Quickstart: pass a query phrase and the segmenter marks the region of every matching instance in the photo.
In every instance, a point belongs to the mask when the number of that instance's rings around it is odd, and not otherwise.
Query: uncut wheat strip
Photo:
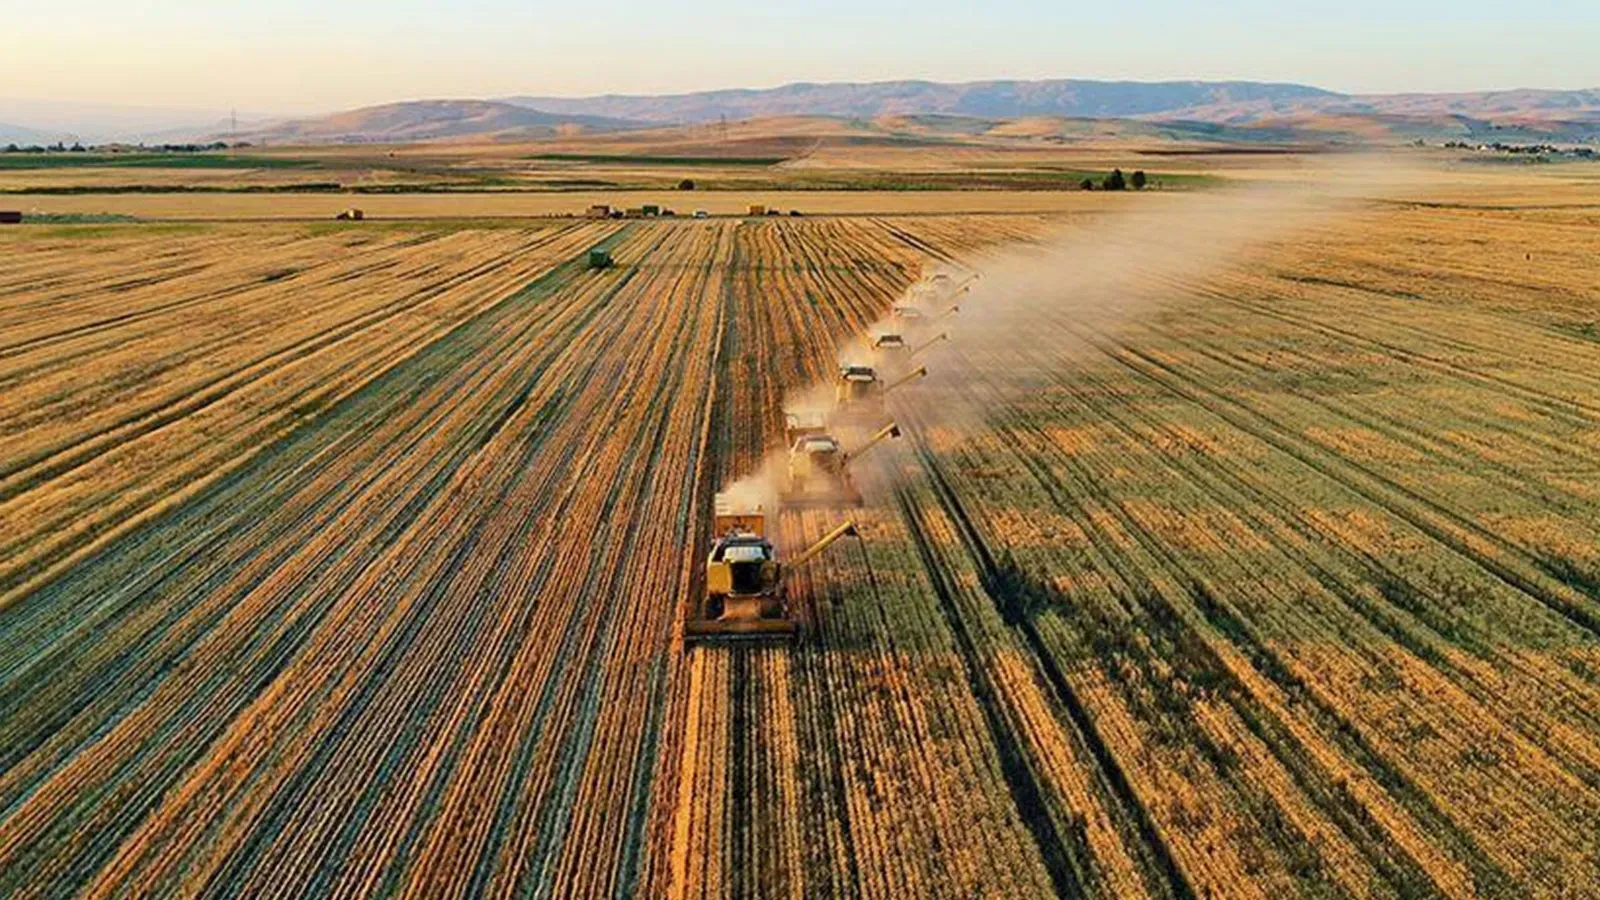
[[[1188,794],[1198,805],[1197,809],[1208,810],[1217,810],[1228,809],[1235,804],[1227,799],[1227,794],[1234,793],[1238,786],[1207,785],[1190,781]],[[1161,808],[1157,813],[1165,815],[1180,809],[1173,801]],[[1193,835],[1186,828],[1179,828],[1179,832],[1188,838]],[[1195,759],[1189,759],[1185,767],[1194,767]],[[1229,865],[1242,865],[1235,857],[1235,862]],[[1159,792],[1154,796],[1163,796]],[[1214,815],[1213,811],[1205,815]]]
[[[883,562],[873,563],[873,577],[880,589],[889,585],[888,597],[896,598],[892,613],[885,611],[875,629],[883,634],[884,644],[872,654],[883,661],[875,679],[891,690],[897,706],[895,734],[912,766],[913,784],[893,789],[895,793],[946,800],[917,809],[914,816],[930,824],[925,854],[930,865],[927,877],[944,883],[959,878],[958,893],[968,893],[981,883],[995,883],[997,871],[1006,870],[1014,877],[1038,874],[1037,859],[1031,856],[1032,841],[1020,831],[1009,797],[996,807],[989,797],[1006,795],[992,769],[972,765],[965,753],[928,752],[937,745],[920,699],[937,691],[921,672],[929,660],[945,660],[945,655],[931,656],[920,646],[925,639],[923,627],[908,630],[904,626],[932,594],[928,587],[913,580],[889,579],[884,576],[895,571],[916,571],[917,563],[902,549]],[[995,869],[962,875],[971,861],[952,850],[978,851],[986,856]],[[971,717],[952,724],[955,734],[982,734],[985,726]],[[873,546],[880,550],[892,545],[878,527],[871,530]],[[968,764],[960,776],[948,770],[951,755]],[[1031,852],[1013,859],[1025,847]],[[988,786],[981,794],[974,791],[981,786]]]
[[[1527,555],[1512,544],[1492,536],[1438,503],[1428,503],[1424,497],[1420,507],[1399,502],[1403,497],[1390,502],[1378,500],[1386,508],[1421,528],[1431,537],[1464,554],[1514,586],[1527,591],[1547,603],[1560,604],[1559,608],[1571,616],[1582,615],[1582,607],[1569,607],[1562,598],[1566,592],[1564,587],[1551,585],[1539,575],[1536,581],[1523,576],[1520,564]],[[1407,493],[1407,487],[1392,480],[1376,482]],[[1361,473],[1381,479],[1370,467],[1356,467]],[[1374,487],[1366,481],[1358,481],[1356,485],[1363,489]],[[1342,464],[1347,462],[1335,454],[1331,457]],[[1417,498],[1415,491],[1402,495]],[[1517,569],[1508,568],[1513,563],[1520,563]]]
[[[1084,761],[1070,758],[1072,752],[1062,743],[1061,724],[1054,718],[1059,715],[1041,694],[1035,679],[1018,671],[1018,651],[1003,631],[992,600],[979,597],[980,585],[976,573],[951,573],[963,597],[964,626],[978,636],[978,645],[987,648],[983,665],[998,688],[998,695],[1019,736],[1027,739],[1025,745],[1042,779],[1040,786],[1050,798],[1084,812],[1086,833],[1096,822],[1108,822],[1108,816],[1083,781]],[[1106,825],[1108,841],[1102,842],[1103,851],[1112,857],[1110,864],[1121,862],[1122,879],[1138,888],[1137,875],[1123,848]],[[956,539],[944,517],[930,515],[926,525],[930,536],[942,546],[956,546]],[[1057,818],[1057,834],[1069,834],[1071,821]],[[1070,756],[1065,762],[1055,759],[1055,754],[1065,750]],[[1066,779],[1066,786],[1053,779]],[[1060,767],[1052,775],[1052,765]]]
[[[1303,795],[1281,763],[1238,717],[1233,708],[1201,699],[1195,705],[1196,719],[1219,744],[1240,755],[1252,778],[1277,801],[1277,806],[1306,838],[1341,888],[1351,896],[1359,895],[1380,881],[1379,873],[1345,835],[1317,812],[1308,813]]]
[[[451,320],[441,325],[428,316],[421,316],[418,325],[432,330],[420,332],[418,338],[412,338],[413,344],[400,350],[399,358],[382,358],[372,359],[370,354],[365,354],[370,362],[384,368],[396,364],[448,330],[455,323]],[[477,311],[489,308],[495,303],[502,302],[507,294],[496,295],[492,294],[480,295],[474,294],[469,296],[469,301],[478,304]],[[159,487],[155,488],[148,488],[143,492],[134,494],[135,498],[142,496],[148,497],[159,496]],[[269,424],[257,428],[255,433],[259,434],[264,429],[270,429],[281,432],[282,426]],[[348,344],[348,351],[360,358],[360,347],[355,344]],[[115,463],[120,460],[106,460],[103,465],[112,466],[110,477],[116,477]],[[191,429],[204,429],[205,425],[199,422],[190,424]],[[30,519],[38,514],[39,510],[29,510]],[[56,543],[66,540],[68,536],[57,536]],[[75,534],[83,531],[85,526],[80,523]],[[225,414],[227,410],[218,410],[219,415]],[[235,464],[240,460],[236,459],[229,464]],[[295,372],[291,367],[290,375]],[[273,387],[269,384],[267,388]]]
[[[1244,399],[1226,396],[1197,381],[1177,381],[1170,364],[1153,358],[1149,354],[1115,341],[1099,346],[1097,337],[1094,342],[1109,358],[1188,401],[1199,404],[1236,427],[1311,466],[1322,469],[1365,498],[1400,517],[1509,584],[1531,594],[1569,618],[1592,618],[1592,602],[1580,593],[1546,575],[1524,551],[1434,499],[1367,466],[1302,442],[1290,428]]]
[[[968,605],[967,626],[987,635],[981,642],[994,648],[990,664],[1011,716],[1022,726],[1019,731],[1028,738],[1034,757],[1049,780],[1044,785],[1061,801],[1084,817],[1084,833],[1099,865],[1098,876],[1108,879],[1114,896],[1132,896],[1145,892],[1139,873],[1111,819],[1112,814],[1087,776],[1096,764],[1080,758],[1066,738],[1060,712],[1041,692],[1037,679],[1023,668],[1018,651],[1000,633],[1000,623],[991,603],[976,602]],[[931,516],[927,527],[947,545],[953,545],[956,540],[943,516]],[[976,587],[976,574],[964,578],[960,583]],[[1062,829],[1070,828],[1070,822],[1061,822]]]
[[[888,783],[899,763],[902,749],[895,746],[885,721],[894,718],[881,696],[866,689],[872,672],[857,665],[863,656],[877,661],[878,653],[842,655],[828,663],[838,674],[829,680],[843,701],[836,714],[836,739],[852,762],[845,788],[858,862],[869,886],[867,893],[894,896],[925,895],[927,890],[915,860],[897,850],[905,842],[926,847],[926,837],[907,812],[884,799],[900,795],[917,796],[917,791],[898,791]],[[797,517],[794,534],[800,538],[791,547],[819,538],[835,521],[826,511],[805,511]],[[808,581],[813,593],[820,584],[813,578]],[[822,572],[830,569],[827,562],[821,562]]]
[[[1545,796],[1550,802],[1533,801],[1533,808],[1568,806],[1576,796],[1587,792],[1583,784],[1558,766],[1539,747],[1501,725],[1502,717],[1463,690],[1458,682],[1436,672],[1432,666],[1408,654],[1399,654],[1386,637],[1369,633],[1366,643],[1372,644],[1371,658],[1390,657],[1389,664],[1410,673],[1408,693],[1429,698],[1409,712],[1445,738],[1445,756],[1455,756],[1484,740],[1513,749],[1513,756],[1521,764],[1515,772],[1498,771],[1494,777],[1497,788],[1508,781],[1521,786],[1517,796]],[[1285,634],[1317,633],[1326,626],[1318,621],[1296,621],[1283,626]],[[1455,772],[1448,786],[1458,789],[1471,782]],[[1277,607],[1296,613],[1305,605],[1288,601]],[[1408,743],[1413,754],[1431,744],[1427,741]],[[1472,809],[1491,808],[1504,809],[1489,802],[1468,806]],[[1444,710],[1461,710],[1459,720],[1444,715]],[[1214,549],[1218,555],[1226,555],[1229,549],[1219,543]],[[1250,563],[1241,559],[1239,573],[1248,572]],[[1377,716],[1378,721],[1396,721],[1394,714]],[[1354,708],[1372,708],[1371,702],[1350,704]],[[1339,632],[1351,636],[1348,626]],[[1539,784],[1533,782],[1537,772]]]
[[[1231,819],[1231,806],[1179,773],[1178,768],[1160,758],[1141,729],[1100,673],[1083,673],[1075,680],[1074,688],[1093,712],[1097,723],[1113,752],[1125,762],[1125,769],[1135,776],[1135,784],[1173,856],[1196,891],[1233,896],[1265,897],[1296,890],[1294,884],[1285,882],[1280,871],[1268,877],[1241,859],[1238,836],[1226,828]]]
[[[1181,332],[1190,344],[1208,349],[1212,358],[1235,367],[1272,371],[1298,361],[1301,368],[1312,370],[1369,364],[1375,359],[1404,373],[1430,372],[1401,356],[1373,352],[1343,341],[1329,345],[1307,345],[1304,333],[1288,321],[1255,314],[1251,306],[1208,304],[1192,310],[1183,321]],[[1548,464],[1571,464],[1570,431],[1555,420],[1535,415],[1536,410],[1527,402],[1511,403],[1508,407],[1521,411],[1512,428],[1502,410],[1493,415],[1486,415],[1481,403],[1466,403],[1465,396],[1478,396],[1476,389],[1470,395],[1432,391],[1429,399],[1444,407],[1435,411],[1497,435],[1493,448],[1527,468]],[[1338,403],[1346,415],[1364,413],[1401,431],[1408,423],[1391,410],[1403,410],[1415,401],[1412,396],[1374,397],[1385,402],[1366,410]],[[1464,440],[1470,436],[1453,432],[1432,433],[1409,430],[1412,439],[1481,455],[1492,446]],[[1503,372],[1525,364],[1528,357],[1520,353],[1511,355],[1473,347],[1470,351],[1478,366]],[[1511,329],[1502,321],[1496,329],[1506,333],[1506,344],[1534,353],[1550,352],[1531,348],[1524,339],[1533,331],[1528,327]],[[1362,307],[1363,336],[1383,333],[1384,320]],[[1585,366],[1600,360],[1589,345],[1583,345]],[[1238,349],[1240,331],[1247,333],[1249,354]],[[1260,303],[1283,302],[1281,294],[1271,294]],[[1337,404],[1338,396],[1320,397],[1326,403]],[[1319,318],[1331,316],[1324,310],[1317,312]],[[1454,313],[1435,318],[1454,318]]]
[[[1514,670],[1519,667],[1512,663],[1501,662],[1496,666],[1490,666],[1486,662],[1469,660],[1464,655],[1446,646],[1440,645],[1438,652],[1448,655],[1455,660],[1454,667],[1459,673],[1466,673],[1475,669],[1486,673],[1495,672],[1494,678],[1499,679],[1497,667],[1508,665]],[[1300,537],[1299,533],[1280,524],[1267,524],[1265,533],[1274,534],[1274,540],[1287,541],[1305,554],[1322,552]],[[1503,690],[1492,688],[1486,691],[1473,691],[1478,701],[1494,704],[1506,696]],[[1586,690],[1586,686],[1576,682],[1570,687],[1559,687],[1560,680],[1550,682],[1549,687],[1555,692],[1550,696],[1558,698],[1571,696],[1571,689]],[[1277,513],[1270,509],[1260,513],[1247,513],[1261,522],[1277,522]],[[1411,621],[1411,614],[1407,611],[1396,609],[1392,613],[1403,621]],[[1501,716],[1513,715],[1516,707],[1502,708]],[[1288,633],[1298,633],[1306,626],[1295,624]],[[1330,537],[1335,540],[1341,539],[1337,533],[1331,533]],[[1293,515],[1294,509],[1286,507],[1288,514]],[[1572,749],[1563,744],[1561,750],[1566,751]],[[1566,680],[1572,681],[1571,673],[1567,673]],[[1245,502],[1247,510],[1250,505],[1249,500]],[[1115,419],[1117,412],[1110,415]],[[1249,565],[1257,565],[1256,560]],[[1562,705],[1567,705],[1563,700]]]
[[[1582,460],[1574,454],[1570,438],[1544,436],[1541,442],[1529,427],[1505,428],[1497,420],[1474,414],[1478,404],[1461,407],[1437,396],[1430,404],[1426,425],[1400,418],[1402,414],[1416,414],[1410,403],[1389,414],[1369,403],[1357,408],[1332,397],[1297,396],[1299,400],[1394,439],[1431,459],[1454,462],[1464,471],[1508,493],[1519,495],[1541,508],[1558,511],[1569,519],[1583,520],[1591,529],[1600,518],[1600,508],[1556,480],[1540,477],[1535,484],[1528,477],[1544,466],[1571,465]],[[1493,445],[1445,423],[1445,416],[1502,435]],[[1239,371],[1248,371],[1245,365],[1236,364],[1214,349],[1201,349],[1206,356]],[[1303,356],[1291,348],[1281,347],[1275,353],[1275,365]],[[1548,447],[1558,455],[1539,459],[1538,446]],[[1190,340],[1186,346],[1205,348],[1215,346]],[[1306,360],[1307,369],[1321,366],[1320,361]],[[1404,467],[1388,465],[1400,478]],[[1326,438],[1312,438],[1327,445]]]
[[[1479,358],[1486,354],[1500,356],[1504,351],[1475,348],[1469,356],[1454,352],[1451,347],[1437,348],[1414,336],[1406,340],[1369,335],[1360,330],[1360,323],[1330,322],[1313,312],[1298,312],[1257,301],[1242,300],[1202,287],[1192,287],[1208,300],[1245,307],[1260,315],[1298,326],[1307,332],[1392,356],[1419,369],[1531,404],[1551,415],[1591,428],[1600,417],[1600,404],[1594,401],[1594,378],[1583,378],[1579,384],[1565,384],[1560,378],[1548,378],[1538,369],[1507,365],[1508,374],[1503,374],[1479,363]],[[1552,380],[1561,392],[1545,386]],[[1507,364],[1518,362],[1518,358],[1504,358]]]
[[[1301,662],[1312,654],[1296,650],[1293,658],[1307,669],[1340,709],[1360,710],[1358,726],[1377,751],[1436,802],[1443,812],[1471,835],[1494,862],[1521,881],[1535,877],[1532,854],[1553,853],[1563,855],[1571,866],[1581,867],[1586,841],[1578,836],[1600,813],[1600,795],[1535,749],[1520,743],[1491,717],[1475,731],[1472,707],[1457,708],[1449,684],[1435,677],[1424,687],[1423,680],[1432,674],[1403,658],[1394,659],[1407,690],[1399,700],[1361,687],[1362,673],[1323,655],[1317,662]],[[1491,767],[1461,764],[1470,752],[1493,748],[1506,757]]]
[[[1291,627],[1292,631],[1285,633],[1303,633],[1303,629],[1307,627],[1302,624],[1297,624]],[[1226,552],[1229,548],[1221,544],[1213,544],[1218,552]],[[1255,560],[1241,563],[1246,567],[1257,564]],[[1180,481],[1179,484],[1186,484],[1186,481]],[[1185,477],[1180,474],[1180,478]],[[1135,432],[1129,432],[1131,435]]]

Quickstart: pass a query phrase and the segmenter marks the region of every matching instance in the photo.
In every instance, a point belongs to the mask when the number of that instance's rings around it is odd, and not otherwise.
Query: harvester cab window
[[[728,565],[732,591],[736,594],[751,594],[758,593],[764,588],[763,575],[770,557],[769,547],[764,544],[740,544],[727,547],[723,559]]]
[[[838,444],[832,437],[806,437],[799,440],[796,449],[800,452],[812,454],[837,452],[839,448]]]
[[[723,561],[733,564],[754,562],[759,563],[768,560],[768,553],[766,547],[760,544],[743,544],[728,546],[725,551]]]

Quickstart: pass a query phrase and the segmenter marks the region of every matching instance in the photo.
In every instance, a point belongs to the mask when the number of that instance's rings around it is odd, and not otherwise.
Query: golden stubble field
[[[1005,269],[1113,226],[1117,213],[630,222],[420,223],[340,228],[284,223],[7,229],[0,242],[0,895],[662,896],[1588,896],[1600,869],[1600,284],[1593,189],[1568,174],[1472,171],[1241,244],[1239,258],[1189,270],[1128,253],[1020,280]],[[934,268],[987,272],[926,362],[935,375],[890,403],[906,434],[869,474],[860,543],[841,544],[798,582],[809,638],[796,648],[682,648],[675,625],[699,578],[711,492],[754,469],[781,442],[783,398],[830,376],[841,340],[868,332],[909,285]],[[829,528],[833,512],[784,512],[780,539],[791,548]],[[604,274],[581,267],[597,243],[619,261]]]

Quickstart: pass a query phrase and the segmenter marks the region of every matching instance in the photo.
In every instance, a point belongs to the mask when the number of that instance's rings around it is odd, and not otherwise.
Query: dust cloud
[[[1366,154],[1316,160],[1282,177],[1257,179],[1222,189],[1127,195],[1125,210],[1074,222],[1033,242],[990,253],[964,267],[940,264],[894,305],[916,307],[924,315],[916,321],[892,313],[836,348],[839,364],[872,364],[886,383],[922,365],[930,374],[891,393],[881,422],[829,425],[847,450],[892,418],[945,446],[984,426],[994,411],[1048,383],[1066,362],[1090,348],[1088,335],[1115,336],[1189,299],[1187,288],[1230,266],[1249,265],[1254,253],[1302,237],[1360,208],[1369,199],[1417,184],[1424,173],[1396,159]],[[901,471],[907,440],[874,450],[866,465],[853,469],[867,496],[877,495]],[[729,487],[775,508],[786,459],[781,449],[765,460],[761,469]],[[833,408],[833,384],[815,384],[793,393],[784,401],[787,413],[827,413]],[[885,351],[873,346],[877,335],[900,334],[912,349],[943,335],[909,360],[907,350]],[[935,290],[931,278],[941,273],[949,277],[944,291]]]
[[[945,446],[984,426],[996,410],[1049,383],[1068,361],[1091,349],[1091,336],[1119,338],[1155,316],[1191,301],[1190,287],[1227,268],[1251,264],[1264,250],[1311,235],[1349,216],[1371,200],[1421,183],[1425,173],[1401,160],[1369,154],[1351,155],[1313,162],[1283,178],[1256,180],[1223,189],[1125,197],[1128,210],[1072,223],[1034,243],[994,252],[972,262],[973,269],[939,267],[956,285],[976,275],[961,296],[930,300],[925,280],[896,305],[917,303],[928,318],[913,327],[891,314],[868,331],[904,333],[913,346],[940,332],[949,336],[920,354],[910,365],[927,365],[930,374],[890,395],[889,410],[900,423]],[[868,362],[897,375],[894,357],[851,341],[841,347],[841,362]],[[881,484],[900,468],[891,449],[871,460],[869,482]],[[947,318],[937,318],[953,304],[961,309]]]

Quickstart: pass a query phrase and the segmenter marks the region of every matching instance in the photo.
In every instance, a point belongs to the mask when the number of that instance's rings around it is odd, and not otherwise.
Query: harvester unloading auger
[[[855,521],[847,521],[834,528],[827,535],[786,563],[780,561],[773,544],[766,535],[766,512],[760,505],[742,505],[722,493],[715,497],[714,531],[717,535],[707,562],[705,596],[684,624],[684,636],[687,643],[790,640],[798,638],[801,624],[788,605],[786,579],[843,537],[858,535]]]
[[[787,485],[779,500],[786,507],[860,506],[864,499],[856,487],[850,466],[876,445],[887,439],[899,437],[901,433],[898,424],[891,422],[880,429],[852,452],[845,452],[836,438],[825,432],[807,432],[796,437],[790,448],[787,467]]]

